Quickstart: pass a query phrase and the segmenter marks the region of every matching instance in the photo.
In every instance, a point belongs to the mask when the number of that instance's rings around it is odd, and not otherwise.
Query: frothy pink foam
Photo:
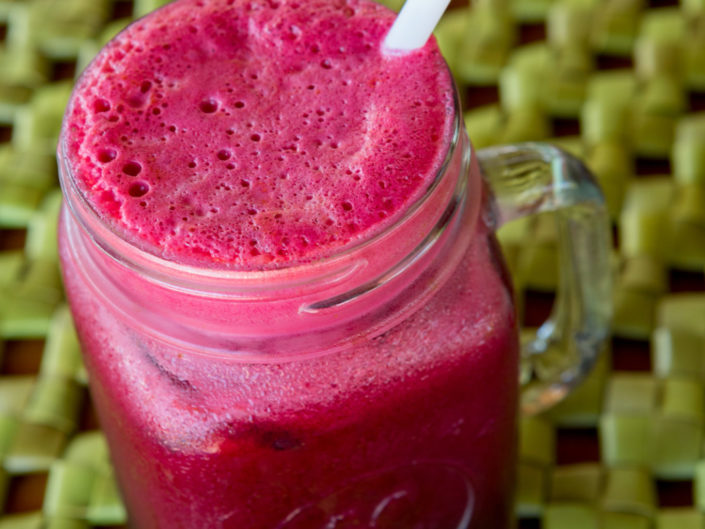
[[[159,15],[133,24],[103,51],[80,80],[66,120],[66,150],[79,188],[99,214],[131,242],[167,259],[210,267],[261,268],[317,259],[382,230],[424,193],[444,160],[452,132],[453,110],[452,82],[434,41],[423,49],[402,57],[384,57],[380,45],[395,16],[384,7],[358,0],[339,1],[187,0],[168,5]]]

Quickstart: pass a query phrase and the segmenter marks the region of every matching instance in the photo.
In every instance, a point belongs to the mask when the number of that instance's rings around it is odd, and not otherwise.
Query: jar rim
[[[453,162],[457,149],[461,147],[464,130],[459,91],[446,64],[446,71],[450,78],[453,104],[453,118],[450,140],[443,160],[430,183],[420,196],[403,211],[399,218],[381,230],[350,245],[344,246],[342,250],[311,261],[299,261],[270,268],[249,270],[208,267],[182,263],[159,256],[132,243],[114,227],[105,222],[80,189],[71,169],[66,143],[65,118],[58,144],[57,155],[59,166],[59,180],[68,208],[81,227],[103,252],[122,265],[156,283],[167,285],[177,290],[205,292],[231,291],[228,285],[237,284],[240,289],[261,291],[274,283],[276,289],[298,286],[309,281],[294,279],[300,276],[310,276],[320,269],[323,276],[339,276],[346,271],[341,269],[341,265],[352,256],[385,238],[409,221],[434,194]],[[469,157],[473,156],[470,146]],[[412,254],[419,249],[415,246]]]

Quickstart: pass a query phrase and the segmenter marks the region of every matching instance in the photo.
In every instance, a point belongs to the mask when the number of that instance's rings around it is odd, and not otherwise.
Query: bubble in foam
[[[128,190],[128,194],[132,197],[138,198],[144,196],[150,189],[149,185],[143,181],[136,181],[138,182],[133,182],[130,186]]]
[[[117,154],[116,150],[110,149],[100,149],[97,154],[97,158],[100,163],[108,163],[112,161],[116,158]]]
[[[230,151],[226,149],[221,149],[217,154],[218,159],[224,161],[230,159],[231,155]]]
[[[98,113],[106,112],[110,110],[111,108],[110,102],[105,99],[98,99],[94,101],[93,107],[95,112]]]
[[[218,109],[218,102],[214,99],[210,98],[202,101],[199,105],[199,109],[204,113],[215,113]]]
[[[302,34],[302,30],[296,25],[291,25],[289,28],[289,38],[292,40],[298,39]]]
[[[130,176],[137,176],[142,170],[142,165],[137,162],[131,161],[123,165],[122,172]]]

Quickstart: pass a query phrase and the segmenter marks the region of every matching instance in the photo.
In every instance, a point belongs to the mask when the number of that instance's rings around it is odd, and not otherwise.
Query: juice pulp
[[[457,527],[510,527],[515,443],[517,344],[513,305],[493,236],[483,221],[468,225],[475,233],[458,267],[421,308],[383,334],[369,335],[351,327],[349,344],[333,352],[289,361],[246,361],[234,354],[204,355],[155,335],[113,304],[106,286],[82,265],[75,219],[65,210],[60,229],[61,258],[66,287],[91,378],[91,389],[133,525],[140,528],[304,529],[353,527],[453,529]],[[378,47],[394,15],[369,2],[181,0],[132,26],[102,52],[80,81],[68,111],[62,139],[68,164],[78,190],[103,222],[132,245],[167,260],[205,268],[264,271],[315,262],[355,246],[399,220],[424,193],[441,168],[452,135],[452,82],[433,42],[408,57],[381,57]],[[135,274],[122,288],[160,299],[157,287]],[[255,319],[262,306],[243,306],[233,313],[238,320]],[[273,309],[266,313],[273,323],[283,316]],[[308,332],[302,317],[299,333]],[[208,303],[199,308],[208,316]]]

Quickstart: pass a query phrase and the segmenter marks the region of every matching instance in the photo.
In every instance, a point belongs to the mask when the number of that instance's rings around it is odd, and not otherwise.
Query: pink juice
[[[484,199],[475,164],[466,186],[468,146],[461,133],[451,78],[434,42],[403,58],[382,56],[379,46],[395,15],[368,1],[308,1],[180,0],[133,24],[105,48],[80,79],[66,115],[60,151],[67,202],[59,234],[65,283],[91,376],[91,388],[133,526],[140,528],[302,529],[367,527],[404,529],[507,528],[511,521],[517,387],[517,342],[513,305],[494,237],[478,213]]]

